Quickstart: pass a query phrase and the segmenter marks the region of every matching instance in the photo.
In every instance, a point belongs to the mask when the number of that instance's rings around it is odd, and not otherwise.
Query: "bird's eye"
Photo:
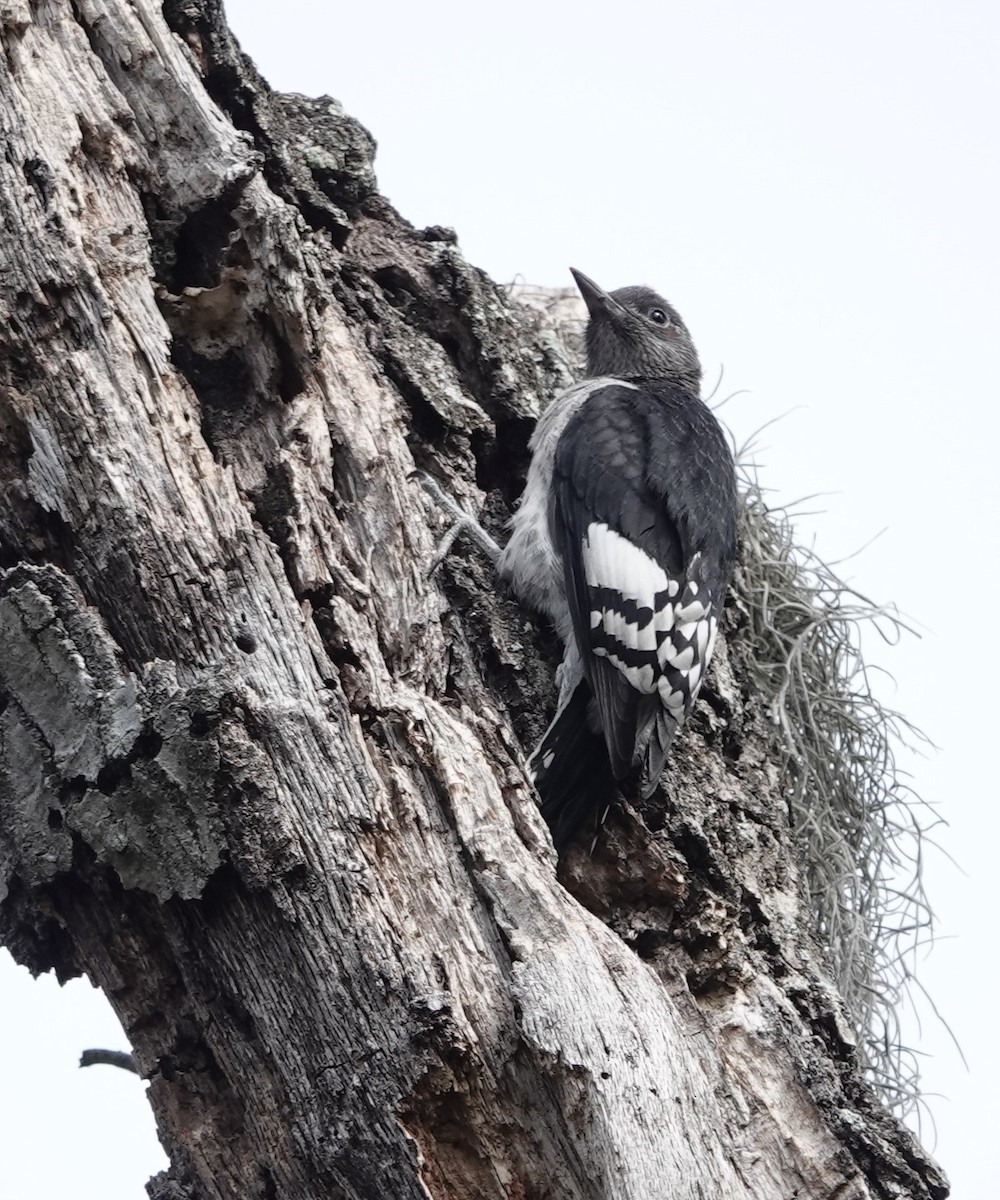
[[[667,313],[662,308],[652,308],[648,315],[650,320],[658,325],[665,326],[670,323]]]

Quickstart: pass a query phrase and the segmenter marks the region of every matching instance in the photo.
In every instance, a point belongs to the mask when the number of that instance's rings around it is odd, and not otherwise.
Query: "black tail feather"
[[[603,733],[595,727],[589,711],[593,697],[589,685],[584,679],[579,683],[568,702],[558,713],[530,758],[529,764],[540,799],[541,812],[549,826],[556,848],[561,851],[588,817],[600,815],[615,797],[615,782]]]
[[[679,726],[675,718],[663,709],[658,697],[654,697],[657,702],[657,711],[650,725],[646,741],[641,754],[641,767],[639,772],[638,789],[643,799],[648,799],[657,788],[673,738]]]

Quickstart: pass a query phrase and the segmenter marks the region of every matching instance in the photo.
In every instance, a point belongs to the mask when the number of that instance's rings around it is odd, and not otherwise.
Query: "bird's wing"
[[[699,505],[685,494],[700,485],[683,466],[699,430],[692,428],[684,406],[640,389],[610,386],[592,394],[567,425],[557,446],[550,504],[552,536],[561,555],[574,630],[601,719],[614,773],[619,780],[637,776],[644,796],[656,786],[672,735],[691,709],[712,651],[718,615],[700,551],[693,548],[699,530],[691,527]]]

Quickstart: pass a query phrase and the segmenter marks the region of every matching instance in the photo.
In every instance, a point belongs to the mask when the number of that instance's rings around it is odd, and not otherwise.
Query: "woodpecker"
[[[557,713],[529,761],[544,812],[558,848],[567,843],[584,818],[608,805],[616,787],[648,798],[656,788],[672,738],[692,708],[711,658],[735,552],[737,503],[733,459],[721,427],[700,397],[701,367],[690,334],[675,309],[652,289],[635,285],[608,293],[575,268],[572,274],[588,308],[585,378],[557,397],[541,416],[530,443],[532,457],[522,501],[511,523],[512,534],[498,561],[498,571],[522,600],[549,615],[564,646]]]

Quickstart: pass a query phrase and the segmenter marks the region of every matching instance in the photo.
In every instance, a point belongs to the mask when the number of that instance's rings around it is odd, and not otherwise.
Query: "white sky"
[[[229,0],[231,27],[275,88],[336,96],[379,140],[379,184],[403,215],[416,224],[453,224],[468,258],[498,279],[568,286],[571,264],[610,288],[644,281],[668,295],[692,329],[710,380],[724,363],[724,390],[748,389],[721,413],[740,438],[789,411],[764,437],[764,482],[786,500],[821,492],[824,513],[801,523],[826,559],[840,558],[886,531],[845,568],[855,586],[878,601],[892,600],[926,632],[878,658],[897,678],[883,695],[933,738],[941,752],[913,763],[916,789],[950,822],[939,838],[962,871],[938,855],[928,863],[927,884],[943,938],[921,970],[921,981],[955,1030],[972,1068],[967,1072],[928,1009],[909,1037],[929,1055],[923,1070],[941,1158],[959,1200],[993,1200],[999,1054],[989,1011],[997,996],[994,880],[999,827],[987,751],[995,736],[992,703],[1000,668],[989,599],[1000,587],[997,560],[995,334],[1000,324],[999,7],[987,0],[849,0],[822,8],[796,0],[510,1],[493,9],[458,2],[324,4],[295,0]],[[0,962],[0,1106],[27,1079],[15,1113],[0,1112],[3,1194],[135,1200],[148,1173],[161,1166],[138,1081],[108,1067],[78,1072],[73,1063],[84,1044],[117,1042],[79,983],[59,993],[50,979],[38,983]],[[20,1176],[40,1138],[61,1148]],[[62,1159],[72,1160],[72,1189],[59,1173]]]

